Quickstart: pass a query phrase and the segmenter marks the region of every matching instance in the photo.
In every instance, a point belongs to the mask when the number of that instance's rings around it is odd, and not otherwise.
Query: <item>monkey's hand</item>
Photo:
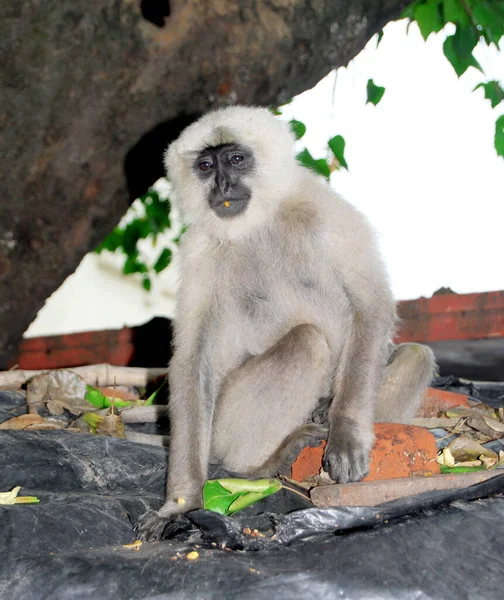
[[[169,500],[157,511],[149,510],[140,517],[135,527],[138,540],[155,542],[164,539],[168,539],[181,532],[187,530],[190,523],[184,513],[195,508],[199,508],[199,506],[187,505],[183,503]]]
[[[328,440],[323,459],[323,468],[333,480],[342,483],[361,481],[368,473],[370,452],[374,439],[373,425],[366,427],[348,418],[341,418],[335,424],[331,424]]]

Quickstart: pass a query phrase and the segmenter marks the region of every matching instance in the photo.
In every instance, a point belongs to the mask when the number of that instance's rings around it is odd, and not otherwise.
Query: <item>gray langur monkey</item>
[[[175,324],[174,354],[169,367],[171,440],[166,502],[158,511],[147,511],[136,528],[141,539],[159,540],[167,524],[179,514],[202,506],[202,490],[209,462],[218,462],[229,470],[250,476],[273,476],[307,444],[327,438],[323,467],[338,482],[358,481],[367,474],[375,420],[405,420],[413,415],[433,374],[434,358],[429,348],[415,344],[404,344],[389,352],[396,319],[395,305],[371,227],[361,213],[335,193],[323,179],[298,164],[293,153],[294,139],[287,123],[273,117],[267,109],[236,106],[209,113],[187,128],[166,152],[166,164],[187,229],[180,246],[181,276]],[[330,398],[323,409],[319,411],[319,399]]]

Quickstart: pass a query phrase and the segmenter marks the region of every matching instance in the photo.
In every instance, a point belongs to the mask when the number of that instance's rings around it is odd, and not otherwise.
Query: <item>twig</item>
[[[148,434],[130,431],[126,430],[125,435],[128,440],[136,443],[140,443],[160,447],[168,447],[170,439],[169,436],[160,435],[154,434]]]
[[[98,364],[78,367],[72,367],[65,369],[78,374],[87,384],[100,387],[104,387],[113,385],[115,379],[122,385],[136,386],[141,387],[146,386],[149,382],[162,375],[166,375],[168,369],[154,368],[130,367],[117,366],[106,364]],[[13,390],[21,387],[34,376],[53,371],[57,369],[48,369],[46,370],[26,370],[6,371],[0,372],[0,389],[8,389]]]
[[[130,409],[126,409],[122,410],[121,415],[122,419],[125,424],[138,423],[155,423],[161,418],[166,417],[168,409],[167,405],[154,405],[150,406],[136,406]]]
[[[311,502],[310,498],[307,494],[303,494],[303,493],[293,488],[291,488],[283,484],[282,483],[282,488],[287,490],[293,493],[298,495],[304,499],[310,502]]]
[[[491,471],[481,471],[469,473],[435,475],[428,477],[411,477],[345,484],[338,484],[314,487],[310,494],[312,502],[317,506],[373,506],[399,498],[410,496],[425,492],[452,489],[460,489],[500,475],[502,471],[495,470]]]

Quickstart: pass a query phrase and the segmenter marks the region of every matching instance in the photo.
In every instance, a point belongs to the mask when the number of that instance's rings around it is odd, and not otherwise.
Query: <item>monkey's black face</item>
[[[245,211],[251,198],[251,190],[243,181],[244,176],[251,173],[254,169],[255,161],[252,152],[245,147],[237,144],[223,144],[218,146],[206,148],[197,157],[194,163],[194,168],[201,180],[208,181],[212,183],[208,197],[208,202],[212,210],[220,217],[226,218],[238,215]]]

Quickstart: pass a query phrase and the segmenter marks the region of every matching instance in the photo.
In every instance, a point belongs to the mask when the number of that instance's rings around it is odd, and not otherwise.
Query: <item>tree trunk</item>
[[[24,332],[50,294],[75,270],[83,256],[97,245],[118,221],[132,201],[162,174],[162,150],[192,118],[211,108],[231,103],[280,104],[315,84],[333,68],[347,64],[388,21],[397,17],[409,2],[394,0],[174,0],[106,0],[62,2],[58,0],[3,0],[0,10],[1,75],[4,89],[0,107],[2,190],[0,205],[0,368],[5,366]]]

